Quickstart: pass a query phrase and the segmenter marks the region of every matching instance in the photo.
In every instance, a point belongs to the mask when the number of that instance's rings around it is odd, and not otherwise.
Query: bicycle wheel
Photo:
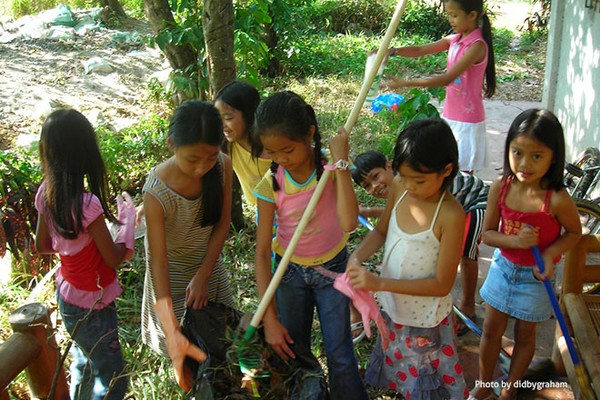
[[[569,194],[575,199],[582,199],[586,197],[587,192],[595,178],[598,171],[596,170],[590,172],[586,172],[586,169],[600,165],[600,149],[593,147],[588,147],[583,153],[579,155],[576,162],[571,164],[571,169],[568,164],[565,169],[564,183]],[[572,168],[573,165],[577,168]]]
[[[578,211],[582,227],[583,234],[600,234],[600,205],[596,204],[591,201],[582,199],[576,199],[575,201]]]

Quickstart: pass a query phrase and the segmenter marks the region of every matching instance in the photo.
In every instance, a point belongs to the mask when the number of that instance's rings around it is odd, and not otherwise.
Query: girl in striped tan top
[[[220,151],[224,139],[222,122],[218,111],[213,105],[199,101],[188,101],[180,106],[175,112],[170,123],[167,142],[173,156],[151,170],[143,189],[145,214],[147,229],[145,244],[147,261],[142,310],[142,333],[143,341],[161,355],[167,355],[172,359],[178,386],[187,391],[191,388],[193,377],[183,364],[187,355],[201,362],[206,359],[206,354],[188,341],[182,333],[178,323],[187,307],[193,310],[204,308],[210,300],[233,307],[233,298],[227,274],[220,255],[230,226],[232,167],[230,159]]]

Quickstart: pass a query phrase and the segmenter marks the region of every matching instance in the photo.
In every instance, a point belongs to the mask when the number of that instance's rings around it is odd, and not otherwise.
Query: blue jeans
[[[102,309],[93,311],[70,304],[58,296],[58,306],[61,313],[64,325],[74,342],[71,348],[72,361],[70,367],[71,378],[70,387],[71,400],[96,400],[105,399],[119,400],[125,398],[128,382],[127,376],[123,376],[124,363],[118,336],[118,329],[116,309],[114,302]],[[121,377],[113,380],[113,377]]]
[[[321,367],[311,350],[311,340],[314,306],[317,309],[326,352],[328,368],[330,396],[332,400],[343,399],[348,400],[369,398],[359,373],[357,361],[354,352],[350,328],[349,299],[333,287],[333,280],[310,267],[304,267],[290,262],[288,268],[276,293],[276,302],[281,321],[295,342],[291,347],[296,356],[296,362],[299,367],[311,372],[320,373]],[[348,256],[347,250],[345,249],[331,260],[323,265],[325,269],[339,273],[345,272]],[[278,264],[282,257],[277,257]]]

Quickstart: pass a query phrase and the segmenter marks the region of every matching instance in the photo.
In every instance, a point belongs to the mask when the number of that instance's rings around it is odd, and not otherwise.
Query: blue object
[[[371,106],[371,111],[377,113],[381,111],[384,107],[390,110],[396,110],[400,104],[404,103],[404,96],[394,93],[385,93],[380,95],[379,95],[372,101]]]
[[[360,214],[358,216],[358,220],[361,224],[362,225],[371,231],[375,228],[374,227],[369,221],[367,218]]]
[[[559,324],[574,366],[576,367],[581,364],[566,323],[565,318],[561,310],[550,280],[547,277],[543,282],[555,314],[556,319]],[[531,248],[537,265],[541,273],[545,272],[544,262],[542,258],[540,250],[536,245]]]

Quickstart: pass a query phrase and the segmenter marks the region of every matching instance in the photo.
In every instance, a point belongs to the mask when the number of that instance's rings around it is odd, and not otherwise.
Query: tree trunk
[[[168,0],[143,0],[143,5],[144,13],[150,24],[155,34],[161,32],[163,28],[175,26],[176,24],[170,9]],[[188,68],[188,78],[191,79],[191,71],[188,67],[195,64],[198,57],[191,45],[177,45],[167,44],[163,50],[162,50],[173,70],[177,70],[184,72]],[[180,104],[187,99],[187,95],[180,91],[176,91],[174,100],[176,106]]]
[[[109,9],[112,16],[118,19],[124,19],[127,17],[125,12],[122,6],[118,0],[100,0],[100,2],[101,6]]]
[[[210,92],[211,96],[222,87],[236,78],[236,69],[233,48],[234,44],[233,29],[234,18],[233,17],[233,4],[232,0],[204,0],[203,18],[203,28],[208,65]]]
[[[234,27],[233,0],[205,0],[203,11],[203,29],[208,65],[210,98],[224,85],[236,79],[236,69],[233,49],[234,45],[234,39],[233,35]],[[242,191],[238,178],[234,174],[233,185],[231,219],[231,223],[236,230],[242,230],[245,226],[242,207]]]

